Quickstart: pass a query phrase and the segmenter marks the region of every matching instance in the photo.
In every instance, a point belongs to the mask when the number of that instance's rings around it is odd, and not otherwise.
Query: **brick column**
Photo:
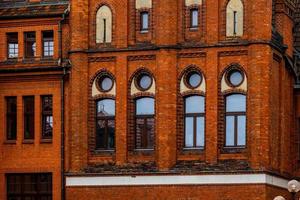
[[[157,93],[156,98],[156,153],[157,163],[160,170],[166,170],[176,163],[176,138],[177,116],[177,69],[176,71],[177,56],[176,51],[171,51],[161,50],[157,55],[157,64],[156,89]]]
[[[206,161],[210,163],[216,163],[218,158],[218,80],[219,75],[218,62],[218,57],[217,53],[214,49],[210,49],[207,53],[207,57],[206,62],[207,69],[206,78],[206,84],[207,82],[206,89],[206,136],[205,143],[206,147],[205,149]]]
[[[125,56],[119,56],[117,60],[116,73],[116,78],[117,76],[116,83],[117,87],[116,94],[117,92],[116,99],[116,128],[117,126],[116,133],[116,163],[120,165],[124,164],[126,162],[127,158],[127,131],[128,133],[127,124],[127,120],[128,100],[127,102],[128,96],[128,90],[127,85],[128,87],[127,79],[128,81],[127,64],[127,57]]]

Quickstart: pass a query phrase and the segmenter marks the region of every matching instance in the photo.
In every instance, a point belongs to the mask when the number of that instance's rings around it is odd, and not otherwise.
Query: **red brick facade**
[[[226,200],[245,199],[270,200],[279,194],[288,199],[292,197],[280,182],[256,179],[243,182],[227,182],[223,179],[212,183],[200,183],[203,176],[241,175],[264,174],[278,178],[283,182],[300,176],[299,159],[299,101],[300,94],[297,88],[297,68],[294,52],[293,28],[296,5],[292,1],[268,0],[243,1],[243,36],[226,37],[226,8],[229,0],[203,0],[187,6],[185,0],[152,0],[150,7],[135,8],[138,4],[136,0],[102,0],[52,1],[31,1],[17,4],[9,11],[7,3],[0,7],[0,31],[0,123],[0,199],[6,199],[6,173],[52,173],[53,199],[129,199],[219,199]],[[243,93],[246,97],[246,145],[241,148],[225,148],[225,99],[227,94]],[[202,95],[205,99],[205,136],[204,149],[185,149],[184,98],[193,94]],[[155,101],[154,149],[140,150],[135,149],[135,100],[140,97],[152,97]],[[102,151],[96,148],[96,100],[107,99],[115,99],[115,151]],[[123,185],[115,184],[107,185],[100,183],[101,177],[120,178],[128,176],[149,179],[161,176],[166,180],[187,175],[196,175],[200,182],[192,184],[183,183]],[[41,139],[41,102],[39,98],[43,95],[53,95],[53,139],[44,143]],[[35,95],[35,139],[29,142],[23,140],[23,106],[22,96]],[[111,9],[112,17],[111,31],[112,43],[96,43],[96,14],[99,8],[104,5]],[[17,140],[6,142],[6,104],[4,99],[9,96],[17,96]],[[204,89],[198,90],[189,89],[182,92],[182,80],[190,70],[198,71],[203,77]],[[238,69],[244,74],[246,86],[224,89],[224,77],[230,69]],[[114,82],[115,92],[99,92],[94,95],[94,81],[103,73],[108,73]],[[50,59],[43,58],[42,30],[54,30],[54,56]],[[11,60],[7,58],[7,46],[6,33],[18,32],[19,55],[17,59]],[[28,31],[36,31],[36,56],[29,60],[25,58],[24,33]],[[133,83],[140,72],[147,72],[153,79],[153,90],[136,92]],[[149,12],[149,29],[145,32],[141,32],[141,12]],[[190,9],[198,9],[198,28],[190,29],[191,17]],[[98,184],[86,182],[72,184],[74,179],[86,180],[92,176]],[[29,16],[16,17],[13,11],[18,12],[22,5]],[[26,5],[41,6],[39,14],[32,13]],[[47,16],[42,14],[53,13]]]

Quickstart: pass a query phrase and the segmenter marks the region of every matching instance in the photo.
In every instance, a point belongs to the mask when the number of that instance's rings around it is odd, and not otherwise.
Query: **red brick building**
[[[257,0],[253,1],[237,0],[114,0],[40,1],[34,0],[2,1],[0,3],[0,94],[0,192],[0,199],[80,199],[218,199],[226,200],[245,199],[270,200],[279,195],[291,199],[286,187],[290,179],[300,177],[299,153],[300,145],[299,133],[300,99],[299,83],[300,33],[300,4],[295,0]]]

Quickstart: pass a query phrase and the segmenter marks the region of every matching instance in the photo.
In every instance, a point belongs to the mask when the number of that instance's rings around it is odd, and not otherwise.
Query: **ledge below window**
[[[105,156],[110,155],[111,156],[115,154],[115,150],[103,150],[99,149],[97,150],[93,150],[92,153],[94,155],[104,155]]]
[[[34,144],[34,139],[25,139],[27,140],[23,140],[23,144]]]
[[[40,143],[52,143],[52,139],[42,139],[41,138]]]
[[[244,153],[246,151],[246,147],[244,146],[240,146],[242,147],[223,147],[221,151],[221,153],[226,153],[224,154],[229,153]]]
[[[6,140],[5,139],[4,144],[16,144],[16,140]]]

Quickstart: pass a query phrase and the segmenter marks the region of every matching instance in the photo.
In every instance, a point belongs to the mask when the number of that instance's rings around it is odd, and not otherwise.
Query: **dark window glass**
[[[18,33],[8,33],[7,36],[7,52],[8,58],[17,58],[18,56]]]
[[[141,31],[147,31],[149,28],[149,13],[147,12],[141,12]]]
[[[154,131],[155,122],[154,118],[155,112],[155,108],[154,103],[155,105],[155,100],[152,98],[144,97],[146,98],[141,98],[136,100],[136,136],[135,140],[136,145],[136,149],[153,149],[154,147],[154,137],[155,129]]]
[[[96,117],[96,149],[109,150],[113,150],[115,147],[115,100],[109,99],[105,99],[98,101],[96,104],[96,112],[97,110]]]
[[[16,140],[17,132],[17,98],[15,97],[6,97],[6,107],[7,105],[6,112],[6,126],[7,140]]]
[[[41,100],[42,102],[42,139],[52,139],[53,133],[53,100],[52,96],[42,96]]]
[[[42,33],[43,41],[43,56],[46,57],[52,57],[54,54],[54,44],[53,35],[53,31],[46,31]]]
[[[24,34],[25,56],[27,58],[31,58],[35,56],[36,54],[36,37],[35,32],[25,32]]]
[[[198,27],[198,9],[191,9],[190,13],[191,21],[191,28],[195,28]]]
[[[7,190],[7,199],[10,200],[52,200],[52,174],[48,173],[44,173],[46,174],[7,174],[6,176]]]
[[[246,96],[241,94],[234,94],[226,97],[226,131],[225,146],[230,147],[244,147],[246,144]]]
[[[24,139],[34,139],[34,97],[32,96],[26,96],[28,97],[23,97],[24,109]]]
[[[205,143],[205,98],[202,96],[190,96],[185,99],[185,148],[203,148]]]

